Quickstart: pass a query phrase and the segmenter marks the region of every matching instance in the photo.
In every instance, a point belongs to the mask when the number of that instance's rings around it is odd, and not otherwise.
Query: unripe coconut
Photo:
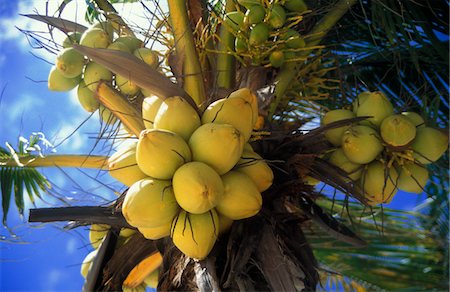
[[[358,101],[355,103],[358,104],[356,111],[356,117],[367,116],[373,116],[361,122],[361,124],[372,125],[378,127],[385,118],[389,116],[393,115],[394,111],[392,103],[389,100],[382,92],[378,91],[376,92],[372,92],[369,94],[367,94],[362,97],[358,96]]]
[[[80,103],[84,110],[88,112],[93,112],[97,110],[98,109],[100,104],[97,98],[95,97],[94,92],[89,89],[86,85],[83,79],[79,84],[77,89],[77,93],[78,99]]]
[[[67,48],[72,47],[73,44],[77,44],[80,42],[81,36],[82,34],[79,32],[71,32],[73,33],[68,33],[67,37],[64,40],[62,44],[63,48]]]
[[[417,113],[413,112],[402,112],[401,114],[408,118],[414,125],[416,127],[418,127],[425,126],[425,122],[422,116]]]
[[[142,227],[138,228],[139,232],[146,238],[151,240],[155,240],[160,239],[166,237],[170,235],[172,221],[159,226],[153,227]]]
[[[130,50],[129,49],[124,43],[120,42],[113,42],[106,48],[109,50],[115,50],[125,52],[131,54]]]
[[[84,60],[85,62],[84,56],[72,48],[66,48],[58,53],[56,60],[56,68],[60,71],[62,75],[68,78],[73,78],[79,76],[82,72],[84,65]]]
[[[130,52],[134,52],[137,49],[143,47],[143,42],[139,39],[135,37],[131,36],[121,36],[123,37],[119,37],[114,41],[116,42],[120,42],[124,44],[129,48]]]
[[[380,154],[383,149],[383,147],[378,137],[378,133],[373,129],[367,126],[360,125],[356,125],[351,127],[343,134],[342,139],[342,149],[346,156],[351,162],[361,164],[366,164],[372,161]]]
[[[231,219],[220,213],[217,213],[219,221],[219,235],[221,235],[225,233],[230,230],[234,221],[234,220]]]
[[[226,14],[225,17],[224,21],[228,28],[229,29],[233,32],[236,33],[242,28],[243,28],[244,19],[244,15],[242,12],[238,11],[233,11]]]
[[[281,67],[284,63],[285,59],[284,54],[282,51],[278,50],[272,52],[269,57],[270,64],[274,67],[277,68]]]
[[[114,35],[114,30],[112,25],[110,21],[105,21],[103,22],[99,22],[95,24],[91,27],[96,28],[97,28],[101,29],[106,32],[109,38],[110,42],[112,42]]]
[[[271,9],[269,13],[269,18],[268,23],[269,21],[270,26],[276,29],[281,28],[284,24],[286,20],[286,13],[284,9],[281,5],[277,4],[274,4]]]
[[[238,0],[237,2],[241,5],[248,9],[255,5],[260,5],[261,3],[261,1],[259,0]]]
[[[303,0],[286,0],[284,4],[284,7],[290,11],[300,13],[306,11],[308,8],[306,4],[305,4]]]
[[[153,128],[155,117],[163,101],[164,100],[154,95],[153,95],[145,98],[144,98],[142,106],[142,115],[144,124],[147,130],[148,129],[153,129]]]
[[[241,36],[237,36],[235,40],[235,49],[237,53],[242,53],[248,51],[248,46],[247,39]]]
[[[384,142],[391,146],[395,147],[399,147],[404,146],[408,144],[415,138],[416,134],[416,127],[406,116],[399,114],[387,117],[383,120],[380,126],[380,130],[381,136]]]
[[[268,189],[272,184],[274,176],[271,169],[260,155],[253,151],[244,148],[244,150],[240,160],[237,163],[234,169],[239,172],[243,173],[250,177],[255,184],[259,192],[262,192]]]
[[[80,45],[93,48],[107,48],[111,42],[110,38],[107,32],[106,32],[102,29],[93,27],[85,31],[82,35],[80,41]]]
[[[235,98],[239,99],[241,98],[251,105],[252,111],[252,125],[254,126],[258,120],[258,113],[259,115],[258,108],[258,100],[256,95],[248,88],[241,88],[231,93],[227,98],[228,99],[233,99]]]
[[[81,81],[81,76],[78,76],[74,78],[68,78],[62,75],[60,71],[54,66],[50,70],[48,78],[48,89],[54,91],[69,91],[77,86]]]
[[[244,136],[244,140],[248,141],[251,135],[253,127],[252,121],[253,117],[252,109],[251,104],[242,98],[234,98],[230,99],[224,98],[216,101],[209,105],[202,115],[202,124],[210,123],[225,124],[229,124],[235,127]]]
[[[97,254],[98,250],[96,249],[88,254],[83,261],[81,265],[80,272],[84,279],[85,277],[86,279],[89,270],[95,257]]]
[[[399,167],[398,172],[399,172],[398,187],[401,190],[408,192],[419,194],[423,192],[429,177],[429,173],[427,169],[413,162],[406,162],[405,164]]]
[[[119,88],[122,93],[122,94],[134,96],[135,95],[139,92],[139,87],[133,82],[126,77],[117,74],[115,77],[115,80],[116,84]]]
[[[416,137],[411,147],[414,152],[414,158],[420,163],[424,164],[428,164],[436,161],[444,154],[448,147],[449,140],[448,136],[439,130],[429,127],[421,127],[417,129]]]
[[[201,162],[194,161],[182,165],[175,173],[173,179],[173,185],[175,196],[179,205],[185,210],[191,213],[196,214],[204,213],[215,207],[222,198],[224,190],[224,186],[220,177],[215,170],[206,164]]]
[[[295,30],[291,29],[288,29],[286,33],[282,35],[281,39],[286,41],[286,45],[289,49],[290,48],[296,49],[305,47],[306,44],[303,38],[300,34],[300,33]]]
[[[99,107],[99,117],[101,121],[109,125],[114,125],[117,121],[118,120],[116,116],[107,108],[100,104]]]
[[[249,37],[249,44],[252,46],[257,46],[261,45],[268,40],[270,31],[268,26],[264,23],[258,23],[251,29]]]
[[[359,94],[357,96],[353,101],[352,104],[352,109],[356,116],[356,113],[360,104],[364,102],[367,98],[369,96],[373,93],[369,91],[365,91],[367,92],[362,92]]]
[[[142,179],[148,176],[144,173],[143,173],[137,164],[136,157],[136,151],[137,141],[131,145],[125,147],[119,148],[117,152],[112,155],[108,160],[109,174],[114,178],[126,185],[129,186]]]
[[[100,81],[101,80],[108,81],[108,82],[112,81],[112,76],[113,76],[112,72],[97,63],[93,62],[89,62],[86,66],[85,68],[84,75],[84,80],[87,86],[90,90],[95,92],[97,88],[97,86]]]
[[[154,69],[158,68],[159,64],[159,60],[157,52],[147,48],[137,48],[133,53],[134,55],[143,61],[147,64],[152,68]]]
[[[89,232],[89,238],[91,245],[95,250],[99,247],[110,228],[110,226],[106,224],[92,224],[90,229]]]
[[[192,152],[192,157],[194,161],[200,161],[205,163],[212,167],[220,175],[224,174],[233,168],[239,159],[242,153],[245,141],[243,136],[234,126],[227,124],[217,124],[210,123],[200,126],[191,136],[189,142],[189,146]]]
[[[162,102],[154,119],[153,128],[156,129],[162,129],[171,131],[181,136],[184,140],[188,141],[193,132],[201,125],[200,118],[196,111],[186,100],[179,96],[175,96],[173,97],[168,97]]]
[[[244,23],[250,25],[257,24],[263,21],[265,16],[265,10],[263,6],[259,4],[257,4],[252,6],[246,11],[244,19]]]
[[[122,207],[122,213],[129,224],[137,228],[158,227],[162,226],[170,222],[175,217],[179,210],[179,206],[176,201],[170,181],[163,181],[150,178],[146,178],[134,183],[127,192]]]
[[[216,211],[214,209],[202,214],[190,214],[183,210],[179,214],[173,221],[171,232],[171,236],[176,247],[182,251],[187,256],[200,260],[206,258],[213,247],[218,236],[219,226],[218,217]]]
[[[374,161],[369,164],[363,173],[360,179],[361,181],[361,186],[363,190],[365,197],[369,200],[369,204],[373,205],[390,202],[396,193],[397,192],[398,178],[398,174],[394,167],[387,168],[382,162]]]
[[[150,129],[141,132],[137,148],[136,156],[137,162],[141,170],[146,174],[151,177],[159,179],[171,179],[176,170],[182,165],[190,161],[191,161],[191,152],[186,142],[178,135],[170,131],[164,130]]]
[[[361,176],[363,166],[360,164],[354,163],[349,160],[342,149],[343,148],[337,148],[331,155],[329,159],[329,162],[334,165],[345,171],[348,175],[349,178],[354,181],[358,180]]]
[[[243,173],[235,171],[231,171],[222,176],[224,191],[223,197],[216,206],[216,210],[227,217],[234,220],[238,220],[251,217],[257,214],[262,206],[262,198],[260,193],[250,177]]]
[[[327,112],[324,116],[322,120],[322,124],[325,125],[342,120],[354,118],[355,114],[352,111],[344,109],[338,109]],[[341,127],[328,130],[324,134],[327,140],[335,146],[340,146],[342,143],[342,137],[345,132],[349,129],[350,125],[346,125]]]

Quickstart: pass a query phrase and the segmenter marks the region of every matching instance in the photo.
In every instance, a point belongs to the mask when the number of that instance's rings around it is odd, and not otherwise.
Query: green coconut
[[[259,4],[258,4],[251,6],[246,12],[244,18],[244,23],[248,25],[251,25],[260,23],[264,20],[265,14],[265,10],[263,6]]]
[[[369,163],[375,159],[382,151],[383,147],[378,136],[378,133],[373,129],[367,126],[360,125],[356,125],[351,127],[343,134],[342,139],[342,149],[345,155],[351,162],[361,164],[365,164]]]
[[[97,98],[95,97],[94,92],[89,89],[86,85],[83,79],[79,84],[77,90],[77,96],[80,103],[84,110],[88,112],[92,112],[96,111],[99,107],[100,104]]]
[[[136,157],[136,152],[137,142],[130,144],[124,147],[119,148],[117,152],[116,152],[108,158],[108,163],[109,173],[112,177],[121,182],[125,185],[130,186],[136,182],[142,179],[147,177],[147,175],[141,171],[137,164]]]
[[[50,70],[48,78],[48,89],[52,91],[57,91],[61,92],[65,91],[69,91],[77,86],[81,81],[81,76],[78,76],[74,78],[68,78],[62,75],[60,71],[54,66]]]
[[[338,167],[343,170],[347,173],[349,178],[354,181],[358,180],[361,176],[363,165],[356,163],[351,162],[347,157],[342,149],[343,148],[338,148],[330,156],[328,161],[332,164]]]
[[[410,119],[403,115],[398,114],[387,117],[383,120],[380,126],[380,133],[382,138],[384,142],[391,146],[395,147],[399,147],[407,145],[415,138],[416,134],[416,127]]]
[[[228,29],[230,29],[232,32],[237,33],[242,27],[243,29],[244,19],[244,15],[242,12],[238,11],[234,11],[226,13],[224,21]]]
[[[173,190],[171,185],[171,181],[160,180],[149,178],[145,178],[133,184],[128,190],[125,196],[122,207],[122,213],[129,224],[137,228],[158,227],[170,223],[179,211],[179,206],[175,198]]]
[[[153,128],[156,129],[162,129],[171,131],[181,136],[184,140],[188,141],[193,132],[201,125],[200,118],[195,109],[183,98],[179,96],[175,96],[173,97],[168,97],[162,102],[154,119]]]
[[[352,109],[356,116],[356,113],[360,104],[364,102],[367,98],[369,96],[373,93],[372,92],[366,91],[367,92],[362,92],[359,94],[357,96],[353,101],[352,104]]]
[[[425,126],[425,122],[422,116],[419,114],[415,112],[402,112],[401,114],[408,118],[415,126],[416,127],[418,127]]]
[[[227,124],[222,124],[208,123],[199,127],[191,136],[189,140],[189,145],[192,152],[192,156],[193,160],[203,162],[209,165],[220,175],[224,174],[233,168],[240,158],[245,142],[243,135],[234,126]]]
[[[160,226],[152,227],[144,227],[138,228],[139,232],[146,238],[151,240],[155,240],[163,238],[169,236],[170,234],[172,222],[167,223]]]
[[[72,33],[68,33],[68,34],[64,40],[62,44],[63,48],[67,48],[72,47],[73,44],[77,44],[80,42],[81,36],[82,34],[79,32],[70,32]]]
[[[322,119],[322,124],[325,125],[335,122],[347,119],[355,118],[355,114],[352,111],[344,109],[338,109],[327,112]],[[328,130],[324,134],[327,140],[331,143],[336,146],[340,146],[342,143],[342,137],[345,132],[349,129],[350,125],[346,125],[341,127]]]
[[[284,63],[285,59],[283,51],[277,50],[275,51],[274,51],[270,54],[269,59],[270,64],[275,68],[280,68]]]
[[[428,170],[424,167],[417,164],[413,162],[407,162],[398,168],[399,177],[398,182],[398,187],[399,189],[407,192],[419,194],[423,192],[426,184],[427,184],[429,178],[429,174]]]
[[[145,98],[144,98],[142,106],[142,115],[144,124],[147,130],[148,129],[152,129],[154,123],[155,117],[163,101],[164,100],[154,95],[153,95]]]
[[[95,24],[91,27],[96,28],[97,28],[101,29],[106,32],[109,38],[110,42],[112,42],[114,37],[114,29],[110,21],[102,21],[104,22],[99,22]]]
[[[185,211],[181,211],[178,216],[174,219],[171,231],[171,235],[174,245],[186,255],[192,258],[200,260],[206,258],[212,249],[217,239],[219,230],[219,223],[216,211],[214,209],[202,214],[190,214]]]
[[[439,130],[429,127],[419,127],[417,130],[416,137],[412,143],[411,148],[414,152],[414,158],[420,163],[424,164],[428,164],[436,161],[444,154],[448,147],[449,137]]]
[[[278,4],[274,4],[271,9],[269,13],[269,17],[268,21],[271,27],[272,27],[276,29],[283,27],[286,21],[286,12],[284,8],[280,5]]]
[[[242,53],[248,51],[248,46],[247,39],[241,36],[237,36],[235,40],[235,49],[237,53]]]
[[[133,54],[154,69],[158,68],[159,64],[159,59],[158,54],[157,52],[147,48],[137,48],[133,53]]]
[[[113,50],[125,52],[131,54],[130,50],[129,49],[124,43],[120,42],[113,42],[106,48],[109,50]]]
[[[143,41],[135,37],[131,36],[121,36],[116,39],[115,42],[120,42],[124,44],[129,48],[130,52],[133,52],[137,49],[143,47]]]
[[[367,167],[363,173],[360,179],[361,183],[361,187],[367,200],[368,200],[370,205],[375,205],[383,203],[389,203],[397,192],[398,180],[398,174],[394,167],[387,168],[382,162],[378,161],[372,161]]]
[[[90,90],[95,92],[97,88],[98,83],[102,80],[109,82],[111,82],[113,76],[112,72],[97,63],[93,62],[89,62],[86,66],[85,68],[84,75],[84,79],[85,83]]]
[[[116,116],[107,108],[100,104],[99,107],[99,117],[101,121],[109,125],[114,125],[118,120]]]
[[[394,114],[394,109],[392,104],[386,96],[380,91],[376,91],[369,94],[366,94],[362,97],[358,96],[358,100],[356,102],[356,117],[368,116],[372,116],[371,117],[359,123],[362,124],[379,127],[382,122],[385,118]]]
[[[259,0],[238,0],[237,2],[241,5],[248,9],[250,9],[252,6],[257,5],[261,5],[261,1]]]
[[[269,37],[269,33],[270,31],[268,25],[264,23],[258,23],[251,29],[249,37],[249,44],[252,46],[257,46],[261,45],[267,41]]]
[[[266,190],[272,185],[274,177],[272,169],[268,165],[261,156],[252,150],[244,147],[242,155],[240,159],[237,163],[234,169],[239,172],[243,173],[250,177],[256,186],[259,192],[262,192]]]
[[[73,78],[79,76],[82,72],[85,64],[85,60],[83,55],[79,53],[73,48],[66,48],[59,52],[56,58],[56,67],[60,72],[64,76],[68,78]]]
[[[137,94],[139,91],[140,90],[138,86],[133,82],[126,77],[117,74],[115,77],[115,82],[122,94],[127,95],[133,96]]]
[[[284,4],[284,7],[290,11],[300,13],[306,11],[308,8],[304,1],[302,0],[286,0]]]
[[[305,47],[306,44],[303,38],[300,34],[300,33],[295,30],[291,29],[288,29],[281,37],[281,39],[285,41],[288,48],[291,48],[296,49]]]
[[[88,254],[83,261],[80,268],[80,272],[84,279],[85,277],[86,279],[89,270],[95,257],[97,254],[98,250],[96,249]]]
[[[176,170],[182,165],[190,161],[191,161],[191,152],[186,142],[178,135],[170,131],[154,129],[149,129],[141,132],[137,146],[136,155],[137,163],[142,171],[149,176],[158,179],[171,179]]]
[[[107,48],[111,42],[110,38],[107,32],[106,33],[103,29],[94,27],[85,31],[82,35],[80,41],[80,45],[93,48]]]
[[[224,187],[224,191],[223,198],[218,203],[216,207],[217,212],[218,212],[233,220],[238,220],[251,217],[258,213],[262,206],[262,197],[256,186],[250,177],[243,173],[235,171],[230,171],[221,177],[222,179]]]
[[[179,205],[188,212],[195,214],[199,214],[204,213],[214,208],[223,197],[224,187],[221,179],[215,170],[206,164],[201,162],[194,161],[182,165],[175,173],[173,179],[173,185],[175,196]]]

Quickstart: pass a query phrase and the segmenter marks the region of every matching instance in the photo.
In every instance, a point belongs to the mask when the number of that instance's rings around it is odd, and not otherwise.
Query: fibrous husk
[[[406,162],[398,168],[399,177],[398,184],[398,189],[408,192],[419,194],[423,192],[426,184],[428,182],[429,174],[428,170],[424,167],[417,164],[413,162]]]
[[[367,126],[360,125],[356,125],[351,127],[343,134],[342,141],[342,149],[346,156],[351,162],[361,164],[366,164],[372,161],[380,154],[383,149],[383,147],[378,136],[377,131]]]
[[[344,109],[336,109],[338,110],[333,110],[326,113],[321,121],[325,125],[338,121],[353,118],[356,116],[352,111]],[[324,134],[327,140],[335,146],[340,146],[342,143],[342,137],[344,133],[351,125],[347,125],[342,127],[331,129],[325,132]]]
[[[136,157],[136,150],[137,142],[134,143],[121,148],[108,159],[109,174],[117,180],[128,186],[130,186],[137,181],[147,177],[147,174],[143,173],[137,164]]]
[[[420,163],[424,164],[428,164],[436,161],[444,154],[448,147],[449,140],[448,136],[439,130],[429,127],[421,127],[417,129],[416,137],[412,143],[411,148],[414,152],[414,158]]]

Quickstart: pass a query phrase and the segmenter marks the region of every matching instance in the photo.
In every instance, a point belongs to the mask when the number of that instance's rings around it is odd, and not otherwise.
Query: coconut
[[[259,4],[255,4],[257,5],[253,5],[246,11],[244,19],[244,23],[248,25],[251,25],[260,23],[264,20],[265,14],[265,10],[263,6]]]
[[[262,206],[262,198],[260,193],[250,177],[243,173],[235,171],[231,171],[222,176],[224,191],[223,197],[216,206],[216,210],[220,213],[231,219],[236,220],[252,217],[258,213]]]
[[[72,33],[68,33],[67,37],[64,40],[62,44],[63,48],[67,48],[72,47],[73,44],[77,44],[80,42],[81,34],[80,32],[71,32]]]
[[[253,113],[251,104],[241,97],[228,99],[224,98],[218,100],[209,105],[202,115],[202,124],[210,123],[225,124],[229,124],[235,127],[244,136],[244,140],[248,141],[251,135],[253,127]]]
[[[176,96],[167,98],[162,102],[154,119],[153,129],[162,129],[171,131],[181,136],[184,140],[188,141],[191,135],[201,124],[199,115],[196,111],[186,100],[179,96]]]
[[[406,117],[413,123],[415,127],[418,127],[425,126],[425,122],[422,116],[415,112],[402,112],[401,114]]]
[[[92,224],[90,229],[89,232],[89,238],[91,245],[95,250],[99,247],[110,228],[110,226],[106,224]]]
[[[107,48],[111,42],[110,38],[107,32],[106,33],[103,29],[94,27],[85,31],[82,35],[80,41],[80,45],[93,48]]]
[[[100,104],[99,107],[99,117],[101,121],[109,125],[114,125],[117,121],[117,117],[107,108]]]
[[[110,21],[102,21],[104,22],[99,22],[95,24],[91,27],[96,28],[97,28],[101,29],[106,32],[109,38],[110,42],[112,42],[114,35],[114,29]]]
[[[356,125],[351,127],[343,134],[342,139],[342,148],[345,155],[351,162],[361,164],[365,164],[369,163],[375,159],[382,151],[383,147],[378,136],[378,133],[373,129],[367,126],[360,125]]]
[[[242,53],[248,51],[248,44],[247,39],[243,37],[238,35],[235,40],[235,51],[238,53]]]
[[[176,171],[173,178],[173,185],[175,196],[179,205],[185,210],[191,213],[196,214],[204,213],[215,207],[222,198],[224,190],[224,186],[220,177],[214,169],[204,163],[195,161],[184,164]]]
[[[261,5],[261,1],[259,0],[238,0],[237,2],[241,5],[248,9],[250,9],[252,6],[257,5]]]
[[[245,143],[243,135],[234,127],[228,124],[218,124],[208,123],[199,127],[191,136],[189,140],[189,145],[192,152],[192,156],[193,160],[203,162],[209,165],[220,175],[224,174],[233,168],[239,159],[242,153],[244,144]]]
[[[234,220],[231,219],[220,213],[217,213],[219,221],[219,235],[221,235],[225,233],[230,230],[234,221]]]
[[[219,226],[218,217],[216,211],[214,209],[202,214],[190,214],[183,210],[179,214],[174,220],[171,229],[171,236],[176,247],[182,251],[187,256],[200,260],[206,258],[213,247],[218,236]]]
[[[191,152],[186,142],[178,135],[170,131],[164,130],[151,129],[142,131],[137,146],[136,158],[139,166],[144,173],[151,177],[159,179],[171,179],[176,170],[182,165],[190,161],[191,161]]]
[[[156,69],[159,65],[159,60],[157,52],[147,48],[137,48],[133,53],[134,55],[143,61],[147,64],[154,69]]]
[[[68,91],[76,87],[81,81],[81,76],[78,76],[74,78],[68,78],[62,75],[60,71],[54,66],[50,70],[48,78],[48,89],[54,91]]]
[[[95,257],[97,254],[98,250],[96,249],[88,254],[83,261],[81,265],[80,272],[84,279],[85,277],[86,279],[89,270]]]
[[[66,48],[58,53],[56,60],[56,67],[60,72],[64,76],[68,78],[73,78],[79,76],[82,72],[84,65],[85,60],[83,55],[79,53],[73,48]]]
[[[416,134],[416,127],[406,116],[399,114],[387,117],[383,120],[380,126],[380,130],[381,136],[384,142],[391,146],[395,147],[399,147],[407,145],[415,138]]]
[[[142,179],[148,176],[144,173],[143,173],[137,164],[136,159],[136,151],[137,141],[131,145],[121,148],[108,159],[109,174],[114,178],[126,185],[129,186]]]
[[[356,117],[366,116],[370,116],[372,117],[360,122],[362,124],[379,127],[382,121],[387,117],[393,115],[394,111],[392,103],[388,99],[382,92],[378,91],[376,92],[372,92],[369,94],[364,94],[363,97],[358,96],[358,100],[356,102]]]
[[[399,175],[398,186],[399,189],[404,191],[418,194],[422,193],[427,182],[429,177],[429,173],[427,169],[413,162],[407,162],[398,168]]]
[[[281,37],[281,39],[286,41],[286,45],[289,49],[290,48],[296,49],[305,47],[306,44],[303,38],[300,34],[300,33],[295,30],[291,29],[288,29]]]
[[[124,44],[129,48],[130,52],[134,52],[137,49],[143,47],[143,42],[139,39],[135,37],[131,36],[121,36],[116,39],[115,42],[120,42]]]
[[[277,50],[278,51],[274,51],[270,54],[269,59],[270,64],[275,68],[280,68],[284,63],[285,59],[283,51]]]
[[[417,129],[416,137],[413,142],[411,148],[414,152],[414,158],[420,163],[424,164],[428,164],[436,161],[444,154],[448,147],[449,140],[448,136],[439,130],[429,127],[421,127]]]
[[[251,105],[252,111],[252,125],[254,126],[258,120],[258,114],[259,116],[258,109],[258,100],[255,94],[248,88],[241,88],[231,93],[227,98],[228,99],[232,99],[236,98],[239,99],[241,98]]]
[[[307,176],[303,177],[303,180],[304,184],[308,185],[315,186],[320,183],[320,180],[317,179],[311,176]]]
[[[228,30],[229,28],[232,32],[236,33],[242,28],[243,28],[244,19],[244,15],[242,12],[238,11],[234,11],[226,13],[224,21],[227,26]]]
[[[344,153],[345,152],[341,149],[343,148],[337,148],[331,155],[329,159],[329,162],[334,165],[345,171],[347,173],[349,178],[354,181],[358,180],[361,176],[362,170],[362,165],[360,164],[351,162]]]
[[[282,27],[286,21],[286,13],[284,9],[281,5],[277,4],[274,4],[271,9],[269,13],[269,17],[268,21],[271,27],[277,29]]]
[[[113,42],[106,48],[109,50],[115,50],[125,52],[131,54],[130,50],[129,49],[124,43],[120,42]]]
[[[153,129],[153,125],[154,123],[155,117],[163,101],[164,100],[154,95],[148,97],[144,98],[142,106],[142,115],[144,124],[147,130],[148,129]]]
[[[306,11],[308,8],[306,4],[305,4],[303,0],[286,0],[284,4],[284,7],[290,11],[300,13]]]
[[[151,240],[155,240],[160,239],[166,237],[170,235],[171,226],[172,222],[168,222],[160,226],[154,227],[142,227],[138,228],[139,232],[146,238]]]
[[[269,36],[269,26],[264,23],[258,23],[251,29],[249,37],[249,44],[252,46],[257,46],[261,45],[268,40]]]
[[[137,231],[135,229],[127,228],[121,228],[120,233],[119,231],[119,236],[124,238],[128,238],[135,234]]]
[[[127,191],[122,207],[122,213],[129,224],[138,228],[159,227],[169,223],[175,217],[179,210],[179,206],[176,201],[170,181],[166,181],[149,178],[145,178],[133,184]]]
[[[121,75],[116,75],[115,78],[115,82],[116,84],[119,88],[122,94],[133,96],[137,94],[139,92],[139,88],[135,83],[128,79],[128,77],[125,77]]]
[[[360,104],[364,102],[368,96],[369,96],[373,93],[371,92],[367,91],[365,92],[361,92],[361,93],[357,95],[356,99],[352,102],[352,109],[356,116],[356,113]]]
[[[89,89],[86,85],[83,79],[79,84],[77,89],[77,93],[78,99],[80,103],[84,110],[88,112],[92,112],[96,111],[99,107],[100,104],[98,100],[94,95],[94,92]]]
[[[326,125],[335,122],[342,120],[353,118],[355,117],[355,114],[349,110],[343,109],[338,109],[327,112],[322,119],[322,124]],[[327,140],[331,143],[336,146],[340,146],[342,143],[342,137],[345,131],[349,129],[350,125],[346,125],[341,127],[332,129],[325,132],[324,134]]]
[[[243,173],[250,177],[256,186],[259,192],[262,192],[268,189],[272,184],[274,176],[271,169],[264,160],[261,156],[252,150],[244,147],[243,153],[240,159],[237,163],[234,169],[239,172]]]
[[[90,90],[95,92],[97,88],[98,83],[102,80],[107,81],[112,81],[112,76],[113,76],[112,72],[107,69],[101,65],[98,64],[94,62],[89,62],[86,66],[84,72],[84,80],[86,84],[86,85]]]
[[[394,167],[387,168],[382,162],[374,161],[369,164],[363,173],[360,179],[362,189],[367,200],[369,200],[369,204],[374,205],[382,203],[390,202],[397,191],[398,179],[398,174]]]

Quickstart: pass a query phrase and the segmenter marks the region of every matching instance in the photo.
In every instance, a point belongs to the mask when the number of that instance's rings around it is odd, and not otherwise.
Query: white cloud
[[[21,115],[28,112],[28,113],[32,112],[35,108],[44,104],[44,101],[40,98],[28,93],[24,93],[15,100],[12,104],[8,106],[7,116],[11,123],[9,124],[11,124],[15,121],[19,120]]]
[[[77,250],[77,240],[74,238],[69,238],[66,244],[66,251],[68,254],[72,254],[76,252]]]

